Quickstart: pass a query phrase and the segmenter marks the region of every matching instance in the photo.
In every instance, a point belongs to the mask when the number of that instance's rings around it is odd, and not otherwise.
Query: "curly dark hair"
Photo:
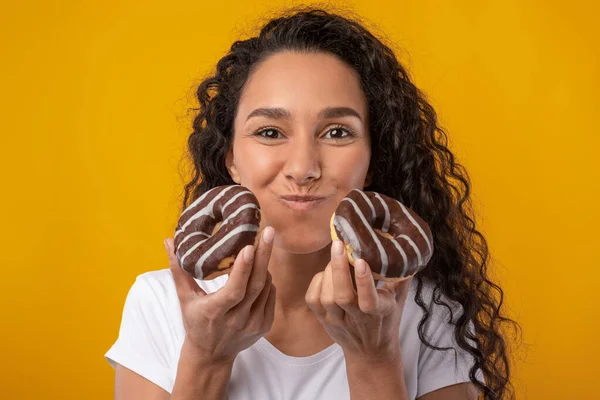
[[[452,349],[436,347],[427,341],[424,331],[433,310],[422,299],[423,280],[433,283],[433,303],[447,307],[455,327],[454,338],[460,347],[472,355],[475,361],[469,372],[470,379],[486,399],[514,398],[514,390],[509,380],[509,351],[504,326],[519,327],[514,321],[502,315],[503,290],[488,277],[488,247],[484,236],[476,229],[470,195],[470,180],[464,167],[458,163],[449,148],[447,135],[438,123],[436,113],[424,94],[412,82],[407,71],[397,59],[392,49],[367,30],[357,16],[350,17],[312,6],[300,6],[285,9],[265,23],[256,37],[235,41],[227,54],[218,61],[215,73],[202,81],[195,92],[200,106],[194,109],[193,131],[188,139],[188,155],[194,171],[191,180],[185,186],[182,210],[212,187],[235,184],[226,169],[225,158],[232,143],[233,125],[241,92],[248,77],[259,64],[273,54],[284,51],[328,53],[334,55],[357,71],[368,102],[372,153],[370,169],[373,181],[365,190],[379,192],[396,199],[411,208],[428,223],[433,233],[435,251],[427,267],[416,276],[416,302],[425,313],[418,326],[420,340],[429,347],[440,351]],[[452,308],[442,296],[461,305],[463,312],[456,320],[452,316]],[[483,373],[484,381],[477,380],[477,373]]]

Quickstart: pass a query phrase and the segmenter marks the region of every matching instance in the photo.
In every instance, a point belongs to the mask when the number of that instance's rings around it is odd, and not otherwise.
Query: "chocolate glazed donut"
[[[180,265],[184,270],[197,279],[211,280],[221,275],[229,273],[237,254],[247,245],[257,245],[261,214],[259,204],[254,194],[245,187],[238,185],[226,185],[213,188],[205,193],[186,208],[181,215],[177,225],[174,238],[175,252]]]
[[[330,224],[331,236],[333,240],[343,240],[350,264],[354,265],[355,259],[362,258],[367,262],[373,273],[374,279],[389,282],[399,281],[414,275],[426,266],[433,253],[433,238],[428,224],[419,217],[414,211],[392,198],[376,192],[365,192],[359,189],[354,189],[341,201],[331,219]]]

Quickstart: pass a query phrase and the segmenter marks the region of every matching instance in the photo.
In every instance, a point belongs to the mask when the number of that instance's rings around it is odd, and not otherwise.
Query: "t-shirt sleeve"
[[[447,350],[440,350],[432,349],[421,342],[418,365],[418,379],[417,398],[425,394],[447,386],[470,381],[469,370],[474,364],[474,358],[465,350],[459,347],[454,338],[455,325],[450,323],[450,311],[445,307],[437,304],[433,304],[430,317],[431,321],[426,326],[426,340],[435,346],[443,348],[452,347]],[[460,312],[460,307],[453,306],[453,317],[455,322]],[[468,328],[473,332],[471,323]],[[479,373],[478,378],[482,379]]]
[[[116,362],[133,371],[154,383],[170,393],[174,384],[169,363],[170,358],[166,335],[169,324],[167,314],[157,291],[153,289],[148,281],[142,275],[137,277],[129,291],[125,301],[118,338],[105,355],[106,360],[116,369]]]

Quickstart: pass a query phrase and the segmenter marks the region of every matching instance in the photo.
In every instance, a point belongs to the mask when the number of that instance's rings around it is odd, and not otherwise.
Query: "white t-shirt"
[[[168,268],[141,274],[137,277],[126,298],[118,338],[104,356],[113,367],[118,363],[146,378],[171,393],[175,382],[179,357],[185,334],[180,307],[172,274]],[[345,360],[340,346],[336,343],[316,354],[306,357],[292,357],[281,352],[262,336],[254,345],[239,353],[234,362],[228,389],[229,400],[288,400],[350,399]],[[473,360],[469,354],[459,349],[453,338],[454,327],[448,323],[449,315],[447,308],[434,304],[433,313],[426,331],[429,341],[439,347],[454,347],[457,351],[457,359],[454,351],[437,351],[425,346],[419,339],[417,327],[423,313],[414,300],[417,280],[413,280],[403,313],[399,332],[406,383],[410,400],[442,387],[469,381],[468,373]],[[229,275],[223,275],[209,281],[195,280],[206,293],[215,292],[225,284]],[[431,287],[425,283],[423,293],[425,304],[431,304]]]

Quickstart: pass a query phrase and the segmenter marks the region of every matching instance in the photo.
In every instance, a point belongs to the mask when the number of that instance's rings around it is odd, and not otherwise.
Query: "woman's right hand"
[[[169,261],[181,307],[183,321],[186,332],[187,349],[192,349],[202,363],[232,363],[238,354],[251,346],[270,330],[274,321],[275,289],[271,281],[271,275],[267,269],[271,253],[274,234],[274,227],[265,227],[256,252],[253,245],[248,245],[238,253],[226,284],[216,292],[208,294],[202,290],[192,276],[181,268],[174,252],[174,244],[171,238],[165,240]]]

